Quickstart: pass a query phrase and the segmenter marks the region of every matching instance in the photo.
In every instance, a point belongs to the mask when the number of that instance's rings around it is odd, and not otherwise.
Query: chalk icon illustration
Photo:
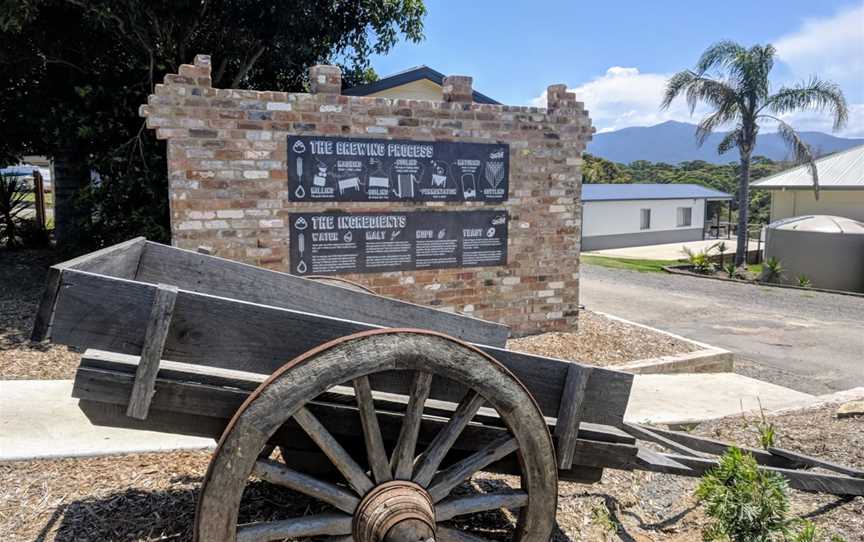
[[[448,166],[445,162],[439,161],[435,161],[433,167],[431,181],[433,187],[440,188],[445,188],[447,181],[447,170]]]
[[[301,233],[298,236],[298,250],[300,261],[297,267],[297,272],[301,274],[305,273],[307,269],[305,262],[303,259],[305,250],[305,234]]]
[[[337,180],[337,185],[339,189],[341,195],[343,195],[349,190],[360,190],[359,177],[356,176]]]
[[[305,145],[302,140],[297,140],[292,147],[292,149],[295,153],[300,154],[301,154],[305,153],[306,149]]]
[[[489,227],[491,228],[488,228],[486,233],[488,238],[494,237],[496,232],[495,228],[493,227]]]
[[[463,173],[461,177],[461,181],[463,190],[463,194],[466,199],[472,199],[476,197],[476,185],[475,178],[473,173]]]
[[[304,217],[300,216],[295,222],[295,229],[299,230],[300,231],[305,230],[308,226],[308,224]]]
[[[343,237],[343,241],[346,243],[351,243],[353,239],[353,235],[351,231],[349,231],[345,233]]]
[[[402,232],[402,230],[398,230],[390,233],[390,239],[391,241],[397,238]]]
[[[303,187],[301,183],[295,191],[295,195],[297,199],[304,199],[306,195],[305,189]]]
[[[382,164],[380,160],[372,158],[374,159],[370,159],[370,170],[368,188],[376,188],[389,189],[390,184],[390,180],[388,175],[382,171]]]
[[[324,187],[326,184],[326,180],[328,168],[327,164],[317,161],[317,171],[313,177],[313,185],[320,187]]]
[[[416,177],[411,173],[397,173],[397,185],[395,191],[399,198],[414,198],[414,185]]]
[[[498,215],[492,219],[491,223],[493,226],[497,225],[501,225],[505,224],[506,220],[506,219],[505,215]]]
[[[440,229],[438,232],[437,237],[439,240],[444,238],[445,237],[447,232],[446,229]]]
[[[496,161],[494,162],[490,161],[485,163],[485,178],[486,180],[492,188],[498,188],[504,178],[504,163]]]

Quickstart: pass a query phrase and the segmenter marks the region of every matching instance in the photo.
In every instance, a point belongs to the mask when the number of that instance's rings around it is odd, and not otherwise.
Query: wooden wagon
[[[85,414],[96,424],[219,438],[200,493],[194,531],[198,541],[253,541],[326,536],[355,542],[452,541],[478,541],[478,537],[453,527],[452,518],[503,508],[519,510],[514,536],[524,541],[546,541],[554,528],[558,479],[590,483],[600,480],[603,468],[648,470],[696,477],[713,466],[725,443],[623,422],[633,378],[630,374],[506,350],[507,327],[372,294],[331,279],[315,281],[137,239],[51,267],[32,338],[85,348],[73,392]],[[804,490],[863,495],[861,472],[783,451],[750,450],[760,463],[787,476],[792,486]],[[238,525],[238,512],[247,482],[253,477],[303,493],[329,505],[330,512],[276,521]],[[522,486],[508,491],[467,495],[452,491],[480,470],[518,475]],[[637,445],[637,438],[659,444],[675,453],[662,453]],[[816,474],[798,469],[815,464],[839,474]]]

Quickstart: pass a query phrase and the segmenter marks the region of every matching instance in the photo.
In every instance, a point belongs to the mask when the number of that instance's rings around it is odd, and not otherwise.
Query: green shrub
[[[688,262],[692,267],[694,272],[701,274],[709,274],[715,271],[716,267],[712,259],[712,251],[718,247],[717,242],[703,250],[699,251],[694,251],[686,246],[682,246],[682,250],[686,257]]]
[[[731,262],[723,266],[723,270],[724,270],[729,278],[735,278],[738,272],[736,265],[732,262]]]
[[[697,496],[704,506],[706,514],[712,521],[702,533],[705,541],[755,542],[780,542],[790,534],[788,512],[787,482],[781,475],[768,471],[760,471],[754,458],[736,448],[731,448],[721,458],[718,466],[704,475],[697,489]]]
[[[770,257],[764,263],[762,271],[763,280],[770,282],[778,282],[782,277],[784,270],[780,261],[775,257]]]
[[[799,287],[807,288],[811,288],[812,284],[810,280],[807,276],[802,274],[796,277],[797,282]]]

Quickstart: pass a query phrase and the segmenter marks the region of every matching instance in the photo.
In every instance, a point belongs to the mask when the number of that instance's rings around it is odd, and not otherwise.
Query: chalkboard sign
[[[509,144],[500,144],[348,138],[343,137],[289,136],[287,142],[288,187],[289,201],[485,201],[500,202],[507,199],[509,175]]]
[[[506,265],[507,255],[508,215],[506,211],[479,210],[459,212],[312,213],[290,213],[290,272],[297,275],[388,272],[393,271]]]

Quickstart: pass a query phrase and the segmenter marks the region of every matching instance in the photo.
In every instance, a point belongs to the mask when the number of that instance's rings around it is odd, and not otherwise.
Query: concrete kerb
[[[730,351],[705,343],[697,341],[663,330],[628,320],[607,313],[595,312],[605,317],[628,325],[640,327],[675,339],[692,345],[698,349],[691,352],[638,360],[621,365],[613,365],[614,369],[635,374],[664,374],[687,373],[711,373],[732,372],[734,368],[734,354]]]
[[[777,283],[769,282],[758,280],[746,280],[715,276],[696,273],[688,270],[689,264],[662,266],[662,269],[667,273],[721,281],[760,286],[778,288],[793,289],[811,292],[818,292],[857,297],[864,297],[864,293],[858,292],[811,287],[804,287],[791,284]]]

